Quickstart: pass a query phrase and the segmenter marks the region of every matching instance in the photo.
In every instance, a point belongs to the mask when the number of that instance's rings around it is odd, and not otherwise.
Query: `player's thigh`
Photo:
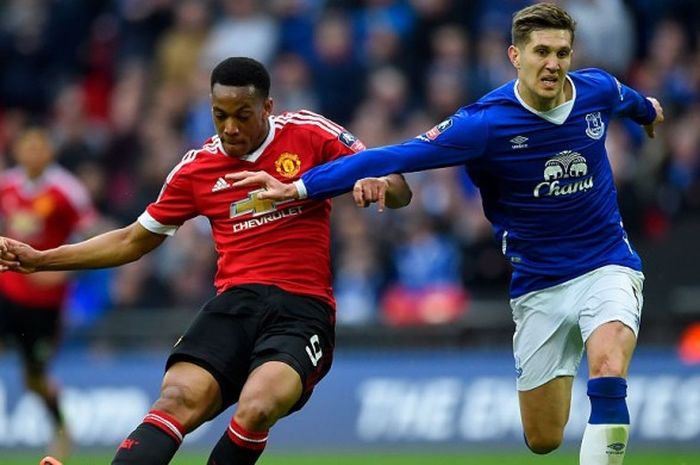
[[[633,330],[628,326],[620,321],[612,321],[603,324],[595,329],[586,342],[586,347],[589,369],[589,378],[604,377],[627,377],[628,370],[637,339]]]
[[[23,362],[27,383],[35,383],[44,377],[49,363],[55,354],[60,337],[61,319],[60,308],[37,308],[15,305],[12,330],[19,346]]]
[[[287,413],[299,410],[309,399],[315,386],[328,372],[332,364],[335,341],[334,314],[330,306],[314,298],[291,294],[271,285],[269,292],[270,313],[266,316],[260,336],[256,342],[251,367],[255,369],[272,361],[284,363],[297,373],[302,385],[302,392],[300,397]]]
[[[219,384],[210,372],[198,365],[189,362],[179,361],[170,366],[167,370],[162,381],[160,397],[155,403],[154,408],[162,410],[178,419],[188,432],[193,430],[203,422],[215,416],[220,410],[222,406],[222,398]]]
[[[590,283],[589,296],[580,317],[581,336],[585,341],[589,365],[589,377],[610,376],[625,376],[634,350],[639,329],[643,303],[642,292],[644,276],[639,272],[621,266],[606,266],[596,271]]]
[[[254,369],[249,376],[242,390],[237,407],[236,416],[240,423],[258,425],[265,428],[269,428],[280,418],[288,413],[302,397],[303,391],[302,381],[298,372],[285,362],[275,361],[268,361]],[[245,422],[240,420],[246,418]]]
[[[577,373],[583,353],[583,342],[578,324],[578,307],[576,287],[567,282],[562,284],[527,294],[521,297],[511,300],[515,330],[513,338],[513,347],[516,366],[517,379],[516,383],[518,391],[531,391],[561,377],[572,377]]]
[[[185,363],[198,366],[216,380],[221,394],[221,410],[238,401],[241,390],[252,368],[251,363],[255,342],[259,336],[260,322],[267,310],[267,306],[259,294],[247,288],[236,287],[219,295],[205,304],[183,335],[174,346],[166,364],[169,373],[176,364]]]
[[[550,444],[556,447],[562,438],[565,425],[568,421],[571,403],[571,396],[573,380],[573,376],[563,376],[552,379],[543,385],[530,390],[518,392],[522,424],[529,443],[534,444]]]

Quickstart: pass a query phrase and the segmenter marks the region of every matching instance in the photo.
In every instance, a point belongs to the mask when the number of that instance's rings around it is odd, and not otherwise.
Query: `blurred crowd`
[[[131,223],[157,195],[167,174],[189,148],[198,147],[214,133],[209,104],[209,71],[226,56],[251,56],[263,62],[271,72],[275,113],[304,108],[316,111],[347,127],[370,147],[412,138],[516,75],[506,56],[512,13],[532,2],[521,0],[10,0],[0,2],[0,167],[12,166],[12,143],[24,126],[39,122],[49,127],[58,151],[57,161],[75,173],[87,186],[107,228]],[[627,228],[633,237],[662,241],[679,218],[700,213],[700,2],[689,0],[559,0],[578,22],[573,69],[598,65],[613,73],[623,82],[663,102],[667,120],[654,140],[646,140],[640,128],[623,120],[610,125],[607,141]],[[415,195],[409,208],[381,214],[356,208],[347,196],[334,200],[333,261],[340,324],[384,323],[394,325],[448,322],[462,317],[472,299],[493,293],[503,296],[510,272],[482,214],[478,193],[462,170],[455,168],[406,175]],[[214,292],[212,284],[215,257],[206,220],[187,223],[157,251],[126,267],[80,274],[69,303],[75,324],[88,324],[106,310],[185,306],[194,310]]]

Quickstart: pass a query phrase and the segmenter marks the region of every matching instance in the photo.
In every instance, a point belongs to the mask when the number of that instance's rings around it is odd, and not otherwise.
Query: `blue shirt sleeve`
[[[440,123],[425,133],[403,143],[370,149],[313,168],[305,173],[301,178],[309,198],[329,198],[351,190],[357,180],[367,177],[376,177],[396,173],[410,172],[463,164],[468,160],[479,156],[484,153],[488,136],[488,126],[484,111],[472,106],[461,110],[454,115]]]
[[[645,125],[653,122],[656,117],[656,112],[651,102],[637,91],[623,84],[613,76],[607,73],[603,73],[614,89],[612,112],[614,116],[629,118],[641,125]]]

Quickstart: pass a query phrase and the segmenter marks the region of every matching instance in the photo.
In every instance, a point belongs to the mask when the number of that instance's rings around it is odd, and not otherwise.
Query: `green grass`
[[[297,454],[291,455],[267,454],[259,460],[258,465],[472,465],[578,465],[578,454],[569,450],[545,456],[537,456],[524,452],[498,453],[450,453],[442,454],[414,453],[410,454],[392,453],[381,454],[377,453],[367,454],[350,453],[343,455],[328,454],[308,455]],[[700,465],[700,452],[675,453],[671,452],[638,452],[629,453],[624,465]],[[0,465],[36,465],[42,454],[8,453],[0,450]],[[109,454],[76,454],[65,465],[108,465],[113,457]],[[182,453],[177,455],[171,465],[206,465],[207,454]]]

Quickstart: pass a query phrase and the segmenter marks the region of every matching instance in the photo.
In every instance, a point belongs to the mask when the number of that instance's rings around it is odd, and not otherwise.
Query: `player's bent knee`
[[[195,391],[183,385],[167,385],[162,387],[159,399],[153,404],[153,409],[164,412],[172,416],[180,422],[187,431],[191,431],[201,424],[207,418],[210,400],[203,398]]]
[[[277,408],[272,402],[268,402],[260,399],[256,399],[245,402],[239,403],[235,416],[236,421],[245,428],[254,431],[260,431],[269,429],[277,420],[281,415]]]
[[[547,435],[531,433],[529,434],[525,433],[525,441],[528,448],[535,454],[547,454],[557,449],[561,444],[563,438],[561,434],[548,436]]]

